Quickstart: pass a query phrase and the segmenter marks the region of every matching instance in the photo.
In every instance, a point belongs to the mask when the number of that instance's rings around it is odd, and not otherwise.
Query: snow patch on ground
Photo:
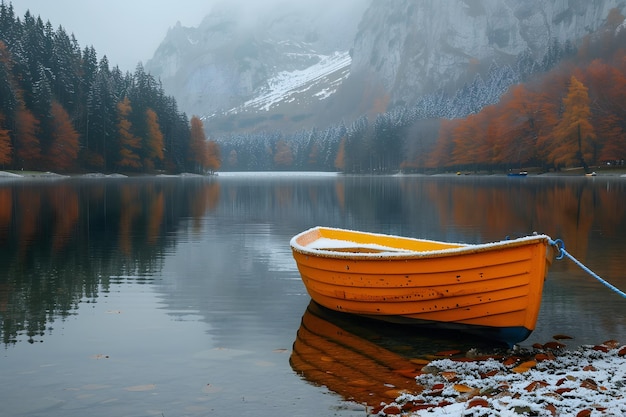
[[[379,415],[396,415],[400,410],[404,416],[427,416],[431,417],[448,416],[481,417],[485,416],[517,417],[525,415],[534,416],[626,416],[626,347],[620,347],[614,340],[598,346],[584,346],[574,351],[561,351],[546,360],[507,364],[495,359],[476,361],[458,361],[447,359],[433,361],[422,370],[422,374],[416,377],[417,388],[422,389],[420,394],[402,394],[392,403],[380,409]]]

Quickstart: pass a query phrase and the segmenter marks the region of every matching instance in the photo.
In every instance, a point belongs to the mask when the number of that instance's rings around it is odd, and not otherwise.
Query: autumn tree
[[[586,70],[587,85],[589,86],[589,94],[592,104],[592,122],[596,131],[599,150],[598,161],[616,161],[626,158],[626,107],[623,102],[626,95],[626,74],[618,68],[600,60],[594,60]],[[622,51],[614,59],[626,62],[626,52]]]
[[[132,125],[128,118],[132,110],[131,104],[129,99],[126,96],[122,101],[117,104],[118,116],[119,153],[119,160],[118,164],[120,167],[132,169],[137,169],[141,167],[141,163],[138,151],[141,146],[141,140],[132,133],[131,130]]]
[[[155,167],[155,163],[163,162],[164,156],[163,150],[164,144],[163,135],[158,121],[158,117],[155,111],[149,108],[146,111],[146,124],[147,128],[146,137],[146,157],[144,160],[144,167],[149,170],[153,170]]]
[[[200,118],[196,116],[192,116],[191,123],[190,141],[189,150],[190,148],[189,160],[195,167],[196,172],[204,172],[204,170],[208,165],[208,151],[203,123]]]
[[[342,171],[345,169],[345,144],[346,140],[344,136],[341,140],[337,154],[334,162],[334,166],[337,170]]]
[[[590,121],[591,117],[591,113],[589,105],[588,89],[573,75],[570,80],[570,84],[567,96],[563,100],[563,115],[556,128],[554,135],[554,145],[549,155],[556,165],[562,165],[571,166],[578,163],[587,170],[589,162],[594,159],[595,143],[596,135]]]
[[[52,136],[52,143],[49,150],[48,159],[50,166],[62,171],[66,171],[74,167],[79,153],[79,136],[74,127],[67,112],[59,102],[53,101],[51,106],[52,128],[51,134]]]
[[[221,167],[221,158],[219,146],[215,140],[211,140],[206,143],[207,151],[207,167],[212,175],[217,170]]]
[[[15,122],[15,150],[18,164],[23,168],[35,168],[41,159],[41,146],[38,136],[40,121],[34,116],[32,112],[21,105],[17,112]]]
[[[287,168],[292,165],[294,160],[293,155],[292,149],[286,141],[281,139],[276,144],[276,149],[274,155],[274,162],[277,167],[282,168]]]
[[[425,165],[428,168],[446,167],[451,165],[451,156],[454,148],[453,137],[453,132],[460,121],[458,120],[449,120],[445,119],[442,120],[438,135],[434,148],[429,155]]]
[[[9,134],[9,130],[3,128],[4,118],[3,114],[0,113],[0,166],[10,164],[12,160],[12,151],[11,138]]]

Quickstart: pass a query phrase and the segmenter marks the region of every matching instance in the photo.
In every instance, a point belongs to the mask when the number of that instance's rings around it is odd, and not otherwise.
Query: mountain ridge
[[[296,8],[274,8],[243,24],[237,20],[237,13],[226,5],[207,16],[198,28],[184,28],[179,25],[172,29],[146,68],[161,79],[165,88],[176,97],[184,111],[202,116],[207,123],[207,127],[218,135],[241,131],[251,132],[266,130],[294,131],[303,128],[324,127],[342,120],[352,121],[363,115],[375,115],[395,106],[414,105],[426,95],[442,91],[452,96],[479,75],[486,77],[494,63],[500,66],[519,65],[520,58],[539,60],[549,53],[553,42],[578,42],[601,25],[612,8],[626,9],[623,0],[599,0],[595,2],[557,0],[547,3],[537,0],[521,3],[510,0],[459,0],[414,2],[410,0],[373,0],[369,2],[357,1],[344,5],[342,16],[350,15],[352,23],[343,25],[341,39],[334,39],[319,28],[332,26],[321,17],[306,19],[304,13]],[[349,53],[350,63],[331,76],[320,62],[331,57]],[[294,89],[283,88],[290,80],[305,73],[312,75],[316,67],[320,70],[318,82],[306,89],[306,84],[292,82]],[[284,82],[281,87],[276,83],[280,76]],[[324,75],[332,85],[324,85]]]

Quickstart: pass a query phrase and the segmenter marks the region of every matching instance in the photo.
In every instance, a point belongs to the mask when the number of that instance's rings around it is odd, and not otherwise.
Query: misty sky
[[[118,65],[122,71],[133,71],[139,61],[144,63],[151,58],[154,52],[167,33],[168,28],[174,26],[178,20],[185,26],[197,26],[209,12],[215,0],[5,0],[5,3],[12,3],[16,15],[22,20],[27,9],[35,16],[41,16],[44,23],[49,19],[55,30],[62,25],[68,34],[74,34],[82,49],[86,46],[93,45],[100,59],[103,55],[107,55],[111,67]]]

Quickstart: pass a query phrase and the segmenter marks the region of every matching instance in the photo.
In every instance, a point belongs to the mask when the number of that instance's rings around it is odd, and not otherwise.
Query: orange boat
[[[547,235],[537,235],[485,244],[464,244],[433,241],[323,227],[315,227],[293,237],[290,242],[293,254],[306,289],[313,300],[330,309],[395,322],[420,324],[479,333],[512,345],[526,339],[535,327],[540,307],[544,280],[557,250]]]

